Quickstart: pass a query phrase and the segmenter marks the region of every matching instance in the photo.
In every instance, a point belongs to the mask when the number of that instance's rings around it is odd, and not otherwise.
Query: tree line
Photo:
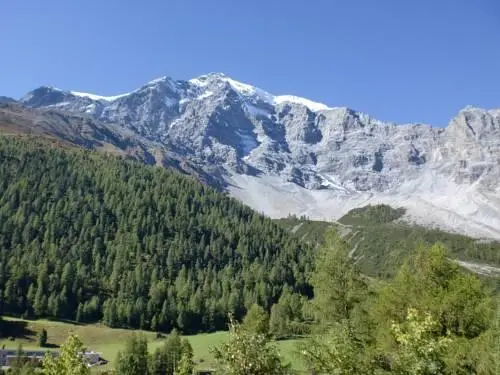
[[[294,294],[311,295],[311,288],[305,276],[312,259],[310,248],[291,236],[272,221],[231,198],[176,172],[82,150],[49,147],[42,141],[0,136],[0,313],[25,317],[47,317],[88,322],[102,321],[109,326],[139,328],[169,332],[174,327],[186,333],[225,329],[229,312],[240,318],[252,304],[258,304],[269,310],[286,290]]]

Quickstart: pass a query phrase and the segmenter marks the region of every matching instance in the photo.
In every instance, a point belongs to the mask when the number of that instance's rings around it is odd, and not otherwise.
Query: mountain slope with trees
[[[284,288],[306,295],[312,294],[305,276],[312,255],[308,248],[271,220],[230,198],[176,172],[78,149],[54,147],[42,140],[0,136],[0,285],[2,314],[29,317],[49,317],[89,322],[101,320],[111,327],[135,327],[163,331],[167,331],[175,327],[185,332],[225,329],[229,311],[240,318],[254,302],[269,310],[280,297]]]
[[[406,257],[422,246],[430,246],[438,242],[444,244],[449,250],[449,256],[455,259],[480,265],[500,266],[500,242],[491,240],[480,240],[458,234],[445,232],[441,230],[408,224],[397,220],[404,214],[404,210],[395,208],[385,205],[375,205],[358,208],[350,211],[336,222],[311,221],[304,217],[299,218],[294,216],[276,220],[279,225],[293,233],[302,240],[316,246],[325,242],[325,233],[334,228],[349,243],[352,256],[356,259],[360,268],[364,274],[376,277],[389,278],[393,276]]]

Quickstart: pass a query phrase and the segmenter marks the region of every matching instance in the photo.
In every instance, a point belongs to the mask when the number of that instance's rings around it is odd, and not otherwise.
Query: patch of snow
[[[53,86],[42,86],[42,88],[46,88],[51,90],[54,91],[63,92],[65,91],[61,89]]]
[[[202,100],[211,96],[214,94],[212,91],[208,90],[206,91],[195,99],[199,100]]]
[[[327,186],[334,189],[341,190],[345,192],[349,191],[339,183],[334,176],[324,174],[326,175],[318,175],[321,177],[323,186]]]
[[[62,102],[54,104],[47,106],[48,107],[61,107],[67,105],[71,104],[69,103],[71,102]]]
[[[167,76],[163,76],[152,80],[147,83],[149,84],[154,84],[159,83],[168,79],[168,77]]]
[[[269,112],[269,111],[259,108],[251,104],[246,103],[244,107],[247,112],[251,115],[255,116],[256,117],[265,117],[269,118],[271,115]]]
[[[246,98],[257,98],[270,104],[293,103],[303,105],[316,112],[319,111],[332,109],[324,104],[315,102],[304,98],[290,95],[283,95],[275,96],[266,91],[256,87],[233,79],[221,73],[210,73],[212,74],[205,75],[189,80],[190,83],[200,87],[204,87],[214,80],[226,82],[230,84],[232,88],[242,96]]]
[[[189,80],[190,83],[195,85],[199,87],[204,87],[214,81],[220,81],[229,83],[234,90],[241,95],[245,97],[259,98],[260,100],[272,103],[274,96],[267,92],[261,89],[248,84],[237,81],[229,77],[222,73],[210,73],[212,74],[203,75],[199,77]]]
[[[315,112],[323,110],[327,110],[331,109],[331,108],[321,103],[314,102],[310,100],[303,98],[295,96],[289,95],[283,95],[279,96],[275,96],[274,99],[275,104],[290,103],[298,104],[303,105],[307,107],[311,110]]]
[[[258,88],[232,79],[228,77],[222,79],[227,82],[240,94],[244,96],[255,96],[259,97],[263,101],[271,102],[273,100],[273,96],[267,92],[263,90]]]
[[[184,105],[184,104],[189,102],[192,100],[188,98],[184,98],[179,101],[179,105]]]
[[[228,77],[224,77],[226,78],[221,79],[227,82],[237,91],[242,94],[247,95],[254,95],[256,94],[258,90],[253,86],[234,80]]]
[[[173,107],[177,105],[178,103],[178,101],[172,98],[166,96],[164,99],[164,104],[168,107]]]
[[[87,93],[82,92],[70,91],[71,94],[75,96],[88,98],[92,100],[99,101],[113,101],[126,96],[130,95],[130,93],[126,93],[114,96],[103,96]]]
[[[96,104],[94,103],[91,104],[86,107],[85,113],[91,113],[95,110],[96,106]]]
[[[204,87],[208,85],[210,83],[207,81],[200,78],[204,77],[205,76],[202,76],[202,77],[190,79],[188,82],[195,85],[200,87]]]
[[[496,117],[496,116],[500,117],[500,109],[495,109],[487,111],[491,114],[491,115]]]

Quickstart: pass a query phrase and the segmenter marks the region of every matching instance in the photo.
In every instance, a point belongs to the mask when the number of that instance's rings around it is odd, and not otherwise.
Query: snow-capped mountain
[[[408,208],[407,219],[480,236],[500,238],[500,110],[486,110],[470,107],[463,109],[445,129],[419,124],[398,125],[379,121],[365,114],[343,107],[331,107],[302,98],[287,95],[277,96],[219,73],[213,73],[185,81],[161,77],[129,93],[108,97],[47,87],[35,89],[19,100],[22,105],[33,108],[46,108],[82,114],[104,124],[116,124],[187,159],[221,178],[231,194],[257,209],[275,217],[295,213],[328,220],[337,218],[353,207],[369,203],[383,202]]]

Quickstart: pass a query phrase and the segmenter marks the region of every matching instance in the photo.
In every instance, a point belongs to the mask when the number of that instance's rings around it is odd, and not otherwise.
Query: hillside
[[[55,141],[60,145],[70,145],[98,151],[104,154],[115,155],[137,160],[149,165],[157,165],[177,170],[185,174],[193,176],[203,182],[220,189],[216,173],[212,174],[205,171],[196,164],[173,152],[163,145],[145,138],[117,124],[109,123],[105,124],[84,114],[72,113],[51,108],[43,109],[33,109],[22,106],[17,103],[0,103],[0,134],[35,137],[41,137]]]
[[[30,317],[50,317],[88,322],[101,320],[111,327],[135,327],[163,331],[176,327],[185,332],[205,331],[225,328],[227,315],[230,311],[240,317],[252,303],[258,303],[268,309],[280,296],[284,285],[299,293],[311,294],[304,276],[312,253],[296,239],[275,223],[231,198],[176,172],[69,147],[52,147],[46,140],[11,137],[0,137],[0,291],[2,295],[2,314]]]
[[[294,234],[299,238],[312,244],[321,243],[326,230],[335,229],[352,245],[352,256],[356,258],[359,265],[365,274],[377,277],[392,277],[405,258],[419,247],[432,245],[437,242],[443,243],[449,250],[452,257],[464,262],[465,267],[468,263],[483,265],[500,266],[500,242],[492,241],[483,241],[465,236],[405,223],[397,220],[404,214],[404,210],[392,208],[386,205],[374,205],[352,210],[334,223],[319,221],[312,221],[305,218],[289,217],[275,221]],[[492,274],[500,274],[498,270]]]

